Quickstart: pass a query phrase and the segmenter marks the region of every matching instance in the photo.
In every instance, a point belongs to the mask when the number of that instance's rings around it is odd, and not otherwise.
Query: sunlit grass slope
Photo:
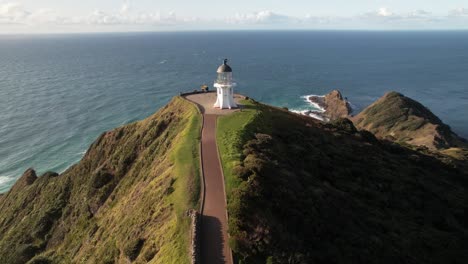
[[[251,129],[248,127],[259,113],[252,100],[244,100],[240,102],[244,107],[241,112],[236,112],[230,115],[220,116],[217,121],[217,131],[216,133],[221,162],[225,176],[226,188],[228,195],[234,187],[235,189],[240,183],[240,179],[237,178],[234,173],[234,169],[242,160],[242,147],[245,141],[250,137]]]
[[[82,160],[60,175],[49,173],[36,179],[33,171],[26,172],[9,193],[0,197],[0,263],[24,263],[29,260],[33,263],[127,263],[131,261],[137,263],[189,263],[189,238],[190,218],[185,215],[188,209],[197,208],[199,196],[199,146],[201,117],[195,106],[180,97],[175,97],[167,106],[145,120],[127,125],[105,133],[94,142]]]

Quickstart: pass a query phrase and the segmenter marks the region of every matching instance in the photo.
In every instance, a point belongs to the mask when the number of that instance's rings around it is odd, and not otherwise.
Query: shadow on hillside
[[[226,263],[226,257],[223,251],[225,241],[224,241],[222,233],[222,227],[221,223],[218,218],[209,216],[202,216],[201,229],[201,241],[200,245],[201,249],[201,263],[206,264],[222,264]]]

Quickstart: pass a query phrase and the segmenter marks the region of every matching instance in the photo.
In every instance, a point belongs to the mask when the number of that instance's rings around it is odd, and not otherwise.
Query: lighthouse
[[[222,65],[218,67],[217,73],[218,75],[217,79],[214,84],[214,86],[217,90],[217,99],[214,107],[222,109],[227,109],[236,108],[237,106],[234,100],[234,88],[237,84],[233,81],[232,74],[232,69],[227,63],[228,59],[225,59]]]

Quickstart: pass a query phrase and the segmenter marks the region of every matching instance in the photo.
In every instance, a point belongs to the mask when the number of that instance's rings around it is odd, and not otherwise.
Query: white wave
[[[9,177],[4,176],[0,176],[0,186],[11,181],[11,178]]]
[[[326,96],[322,95],[316,95],[313,94],[309,95],[301,96],[305,101],[311,105],[316,109],[321,112],[325,112],[325,109],[323,108],[318,104],[310,100],[310,97],[318,97],[323,98]]]
[[[304,109],[308,107],[304,107],[303,109],[294,109],[290,110],[292,112],[311,117],[318,120],[326,122],[329,122],[330,120],[322,114],[326,111],[326,109],[322,107],[317,103],[310,100],[310,97],[314,97],[323,98],[325,97],[325,95],[321,95],[309,94],[311,95],[307,95],[301,96],[302,99],[310,105],[314,109]],[[351,112],[353,112],[356,108],[353,104],[346,99],[346,100],[351,108]]]
[[[326,118],[317,114],[311,112],[307,115],[313,118],[321,121],[327,122],[330,121]]]
[[[289,110],[292,112],[303,115],[308,116],[321,121],[326,121],[326,119],[322,116],[313,112],[314,111],[308,110],[297,110],[291,109],[293,110]]]
[[[168,61],[167,60],[164,60],[160,61],[160,64],[164,64]]]

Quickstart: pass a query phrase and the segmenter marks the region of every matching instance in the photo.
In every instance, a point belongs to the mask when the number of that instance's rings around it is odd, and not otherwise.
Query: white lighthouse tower
[[[217,98],[216,102],[213,106],[222,109],[227,109],[236,108],[237,106],[234,100],[234,88],[237,84],[233,81],[232,74],[232,69],[227,63],[228,59],[225,59],[223,65],[219,66],[217,71],[218,77],[214,84],[214,87],[217,88]]]

